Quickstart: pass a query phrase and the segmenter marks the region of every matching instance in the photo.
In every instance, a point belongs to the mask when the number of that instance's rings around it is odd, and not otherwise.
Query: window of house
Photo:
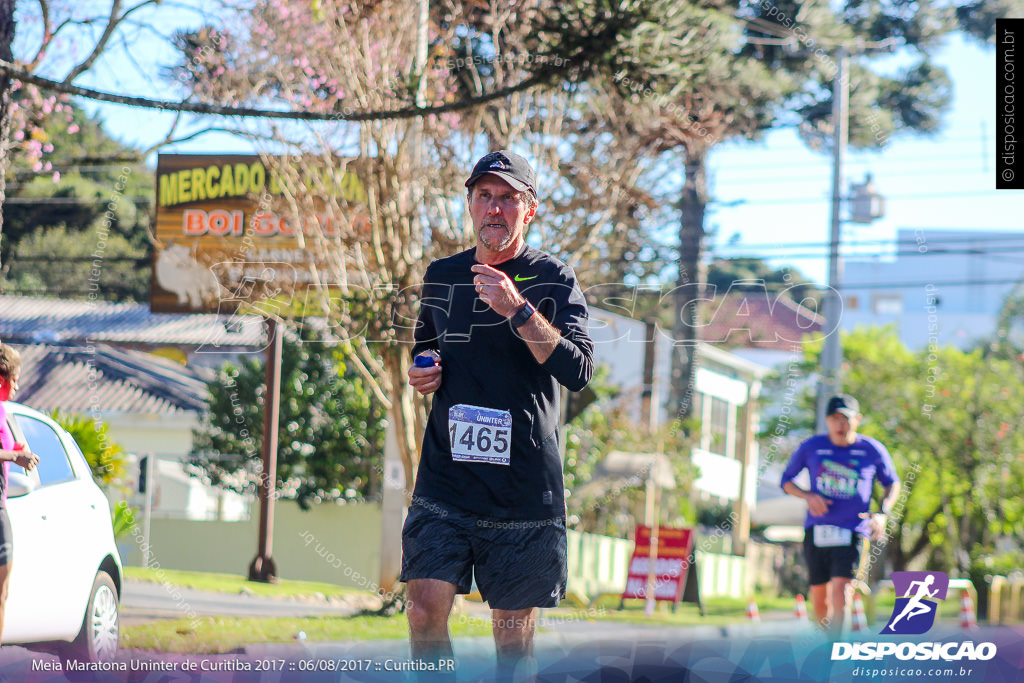
[[[901,295],[879,295],[874,298],[874,313],[881,315],[900,315],[903,311],[903,303]]]
[[[718,398],[710,397],[710,418],[708,426],[708,430],[710,435],[710,451],[717,454],[726,455],[726,449],[728,438],[729,412],[731,408],[727,402]]]

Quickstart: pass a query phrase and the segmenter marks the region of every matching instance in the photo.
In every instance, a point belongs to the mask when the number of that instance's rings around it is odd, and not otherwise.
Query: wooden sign
[[[296,199],[295,181],[287,198],[278,169],[283,160],[274,156],[266,162],[258,155],[160,155],[158,159],[154,258],[150,303],[151,311],[166,313],[232,313],[240,309],[258,313],[262,308],[280,315],[297,314],[303,310],[307,289],[330,284],[337,271],[337,250],[368,235],[369,227],[365,190],[351,159],[338,159],[337,164],[299,182],[307,189]],[[306,173],[314,173],[319,157],[309,163],[294,160]]]
[[[696,569],[693,565],[693,529],[658,528],[658,544],[655,562],[655,587],[654,596],[656,600],[678,602],[682,600],[688,576],[692,569],[692,576],[696,578]],[[627,583],[621,599],[646,599],[648,575],[650,564],[651,529],[647,526],[637,525],[635,547],[629,566]]]

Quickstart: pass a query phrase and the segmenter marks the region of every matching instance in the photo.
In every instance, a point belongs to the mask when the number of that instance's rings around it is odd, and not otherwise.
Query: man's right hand
[[[426,396],[436,391],[440,387],[442,376],[442,369],[440,365],[434,365],[436,366],[423,368],[414,366],[410,367],[408,371],[409,383],[417,392],[424,396]]]
[[[14,447],[18,452],[13,462],[17,465],[22,467],[27,471],[32,469],[39,463],[39,457],[28,449],[26,444],[19,443]]]
[[[808,493],[805,497],[809,511],[814,516],[822,516],[827,513],[832,501],[816,493]]]

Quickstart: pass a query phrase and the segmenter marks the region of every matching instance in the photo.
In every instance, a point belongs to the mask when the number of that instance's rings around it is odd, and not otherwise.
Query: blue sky
[[[886,217],[870,225],[845,224],[842,232],[847,258],[885,251],[899,229],[1024,230],[1024,191],[995,191],[995,50],[954,34],[937,53],[937,61],[948,69],[953,85],[953,104],[938,135],[894,137],[882,152],[849,151],[843,172],[845,183],[861,181],[870,171],[877,190],[887,197]],[[831,156],[809,150],[791,129],[774,131],[760,143],[725,143],[711,153],[710,189],[716,201],[710,208],[706,227],[715,231],[709,243],[717,256],[764,256],[777,266],[792,265],[814,281],[824,283],[827,267],[825,258],[830,219]],[[173,97],[171,90],[152,74],[155,65],[171,63],[173,53],[145,34],[138,34],[127,43],[141,70],[122,55],[105,58],[81,83],[110,91]],[[148,147],[161,139],[174,117],[166,113],[90,103],[86,106],[101,113],[109,130],[127,142]],[[167,150],[181,152],[252,151],[247,142],[228,134],[213,133]],[[177,16],[167,17],[168,8],[162,8],[162,27],[197,22],[201,16],[188,9],[172,10]],[[182,129],[187,132],[203,125],[218,125],[218,121],[209,119]]]
[[[851,246],[843,252],[851,256],[879,250],[878,241],[895,240],[898,229],[957,230],[1024,230],[1024,191],[995,191],[995,51],[956,35],[949,38],[936,58],[949,72],[953,85],[953,105],[938,136],[893,138],[881,152],[848,152],[843,175],[847,181],[859,182],[870,172],[877,190],[887,197],[886,217],[870,225],[843,224],[842,241]],[[718,203],[707,222],[717,233],[712,243],[720,255],[769,255],[776,265],[792,265],[817,282],[824,282],[827,270],[824,243],[828,240],[831,216],[831,156],[809,151],[792,130],[777,130],[762,143],[728,144],[712,154],[712,190]],[[738,234],[738,247],[723,246]],[[786,244],[815,244],[819,247],[787,247]],[[857,249],[855,242],[875,243]],[[727,204],[739,200],[745,201],[735,207]]]

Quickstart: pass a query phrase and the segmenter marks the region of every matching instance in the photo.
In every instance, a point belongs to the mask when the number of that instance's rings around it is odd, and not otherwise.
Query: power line
[[[842,283],[840,289],[844,291],[858,289],[893,289],[935,287],[959,287],[1016,284],[1024,284],[1024,278],[1002,278],[1000,279],[979,279],[915,282],[904,282],[882,283],[878,282],[860,283]]]
[[[715,177],[716,188],[727,187],[733,185],[765,185],[778,184],[809,183],[822,180],[820,175],[808,176],[779,176],[773,175],[765,177],[738,178],[732,177],[723,179]],[[953,171],[945,169],[935,170],[902,170],[898,172],[899,180],[927,177],[958,177],[974,175],[984,175],[988,177],[988,171],[980,168],[969,169],[965,168],[960,170]],[[879,179],[878,174],[874,173],[875,180]]]
[[[798,197],[796,198],[782,198],[739,200],[716,200],[714,204],[731,204],[730,208],[742,205],[778,205],[803,204],[825,202],[831,202],[831,197],[814,198],[810,197]],[[956,192],[944,192],[898,195],[886,196],[886,200],[947,199],[972,196],[983,196],[999,194],[1003,191],[993,189],[987,190]]]
[[[74,205],[105,204],[112,200],[108,197],[45,197],[41,198],[25,197],[8,197],[4,199],[4,204],[40,205]],[[120,199],[132,202],[153,202],[155,198],[143,196],[135,196],[133,197],[120,197]]]
[[[972,254],[985,258],[1003,254],[1024,253],[1024,247],[1003,249],[996,252],[968,250],[930,250],[924,253],[916,250],[897,252],[884,252],[878,256],[915,257],[926,257],[934,255],[951,256]],[[769,258],[775,259],[784,258],[790,260],[809,260],[822,259],[828,256],[826,251],[820,252],[787,253]],[[866,253],[849,252],[844,248],[841,255],[847,261],[851,260],[864,261],[861,257],[875,255]]]
[[[977,236],[949,237],[942,239],[942,243],[981,242],[1014,242],[1018,241],[1024,243],[1024,232],[1007,232],[1005,237],[993,235]],[[778,242],[772,243],[759,243],[747,244],[737,243],[737,247],[762,250],[793,248],[810,248],[819,247],[826,248],[830,245],[826,242],[809,242],[785,244]],[[908,244],[917,244],[916,241],[908,240],[896,241],[879,239],[879,240],[844,241],[843,245],[855,247],[878,246]],[[924,233],[927,237],[927,229]]]
[[[728,163],[712,159],[709,166],[712,171],[719,172],[726,170],[772,171],[781,168],[803,168],[821,166],[825,167],[830,166],[829,160],[822,158],[807,161],[755,163],[746,164]],[[906,158],[901,158],[897,155],[888,154],[883,158],[879,156],[850,159],[850,164],[880,164],[891,165],[895,163],[930,163],[936,160],[951,161],[974,159],[979,158],[979,153],[930,157],[926,159],[916,154]],[[787,148],[783,146],[778,153],[784,153]],[[749,151],[738,147],[735,151]]]

